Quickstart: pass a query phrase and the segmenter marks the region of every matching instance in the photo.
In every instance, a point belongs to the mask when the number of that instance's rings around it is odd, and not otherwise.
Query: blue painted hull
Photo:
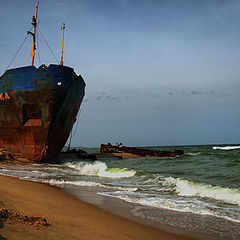
[[[0,79],[0,146],[14,153],[20,154],[32,161],[53,161],[57,156],[65,145],[71,131],[84,96],[85,88],[85,83],[81,76],[76,75],[73,69],[69,67],[57,65],[49,65],[49,67],[35,68],[34,66],[30,66],[7,70]]]

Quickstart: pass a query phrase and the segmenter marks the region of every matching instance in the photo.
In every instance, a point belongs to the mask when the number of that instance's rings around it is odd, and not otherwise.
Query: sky
[[[39,28],[58,60],[60,60],[61,44],[61,24],[66,23],[64,49],[64,64],[73,67],[77,74],[81,74],[86,83],[86,94],[73,130],[72,146],[97,147],[102,143],[110,142],[114,144],[119,141],[128,146],[158,146],[212,144],[240,144],[240,30],[240,0],[218,0],[58,0],[40,0],[39,5]],[[0,76],[4,73],[11,60],[26,36],[26,31],[31,29],[31,19],[35,11],[35,0],[16,0],[6,1],[0,0],[1,4],[0,13],[0,27],[1,31],[0,46]],[[57,63],[39,33],[38,47],[35,65]],[[29,36],[10,68],[30,65],[31,39]]]

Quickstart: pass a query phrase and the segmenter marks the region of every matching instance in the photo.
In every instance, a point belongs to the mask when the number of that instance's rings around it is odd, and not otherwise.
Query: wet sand
[[[45,218],[49,224],[48,226],[33,223],[26,221],[20,221],[16,218],[0,219],[0,240],[9,239],[9,240],[28,239],[34,240],[37,239],[81,239],[88,240],[111,239],[118,240],[137,239],[152,240],[156,239],[177,240],[186,240],[190,238],[169,233],[162,230],[139,224],[124,218],[116,216],[97,207],[79,200],[61,190],[61,189],[44,184],[20,180],[15,178],[4,176],[0,176],[0,209],[5,208],[12,212],[22,216]]]

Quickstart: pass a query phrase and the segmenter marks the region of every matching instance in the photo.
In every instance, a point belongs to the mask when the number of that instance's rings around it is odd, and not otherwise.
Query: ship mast
[[[37,20],[38,6],[39,2],[37,0],[36,7],[35,16],[33,16],[32,20],[32,24],[34,28],[33,27],[33,32],[28,32],[29,35],[30,33],[33,37],[32,47],[31,56],[31,66],[35,65],[34,64],[35,53],[36,47],[36,34]]]
[[[62,32],[62,44],[61,55],[61,59],[60,64],[62,67],[63,63],[63,53],[64,39],[64,35],[65,25],[64,22],[61,28]]]

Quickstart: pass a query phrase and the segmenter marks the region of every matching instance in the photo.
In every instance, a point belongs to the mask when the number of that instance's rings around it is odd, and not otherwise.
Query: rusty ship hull
[[[66,66],[56,65],[51,65],[38,68],[30,66],[7,70],[0,78],[0,147],[4,148],[13,153],[22,155],[26,158],[32,161],[54,161],[64,146],[69,136],[71,131],[84,96],[85,88],[85,83],[81,75],[77,75],[72,68]]]

